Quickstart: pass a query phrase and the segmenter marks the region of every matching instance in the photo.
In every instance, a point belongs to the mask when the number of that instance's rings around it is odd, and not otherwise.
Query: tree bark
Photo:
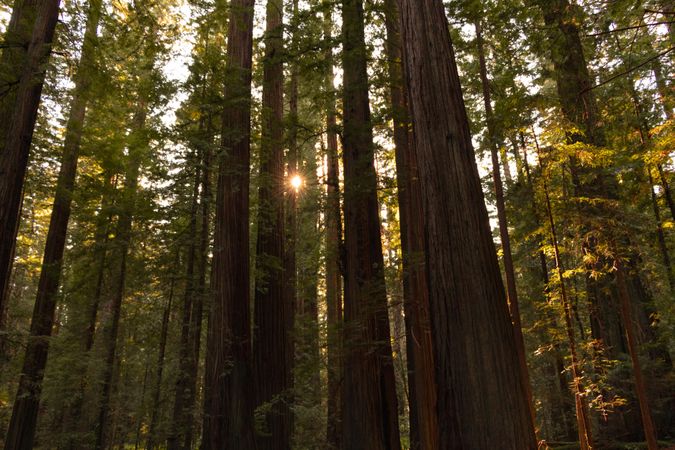
[[[5,41],[10,46],[4,50],[0,59],[0,83],[8,83],[7,92],[0,102],[0,195],[0,329],[4,328],[2,322],[9,292],[9,284],[20,217],[21,202],[24,179],[45,76],[45,67],[49,58],[59,11],[60,0],[51,0],[39,2],[32,0],[16,0]]]
[[[253,395],[251,383],[251,336],[249,278],[249,213],[250,119],[253,12],[253,0],[231,0],[227,53],[227,70],[229,75],[225,91],[225,102],[222,117],[222,157],[219,167],[212,275],[214,296],[210,311],[206,361],[202,449],[207,450],[232,449],[255,450],[253,427]]]
[[[42,385],[52,331],[68,225],[77,170],[77,163],[83,126],[90,90],[90,79],[93,62],[93,53],[97,28],[101,11],[101,2],[96,0],[91,2],[89,9],[84,40],[67,127],[62,159],[40,275],[31,325],[30,339],[25,354],[20,383],[15,402],[6,441],[11,442],[18,448],[31,447],[35,433]]]
[[[368,91],[367,59],[364,32],[363,0],[342,0],[344,90],[343,95],[343,138],[345,241],[344,354],[344,388],[342,401],[343,419],[343,447],[355,450],[400,450],[397,401],[387,305],[377,192],[377,177],[374,165],[374,150]]]
[[[494,448],[521,450],[537,448],[526,394],[523,385],[514,335],[471,143],[469,128],[443,5],[440,0],[399,0],[402,22],[406,74],[409,88],[408,94],[420,177],[425,225],[427,268],[438,387],[439,449]]]
[[[287,354],[292,331],[288,326],[288,316],[292,311],[285,291],[283,266],[285,231],[284,201],[283,100],[283,6],[281,0],[268,0],[266,10],[265,55],[263,62],[262,129],[259,187],[259,203],[254,310],[253,351],[253,364],[256,408],[262,408],[265,412],[261,430],[257,430],[256,439],[259,450],[290,449],[291,426],[289,402],[289,389],[292,376],[290,362],[292,357]]]
[[[332,31],[333,23],[330,5],[324,9],[324,31],[326,75],[325,83],[326,101],[327,178],[325,215],[326,219],[326,281],[327,329],[327,443],[334,449],[341,449],[342,425],[342,414],[341,407],[343,371],[342,345],[342,282],[340,261],[342,238],[342,224],[340,198],[338,144],[335,99],[334,76],[334,64],[332,42]]]
[[[421,206],[421,195],[416,157],[413,146],[404,81],[402,62],[402,46],[398,10],[395,0],[385,0],[385,23],[387,30],[387,54],[392,108],[400,217],[401,238],[403,258],[403,280],[408,376],[408,386],[410,410],[410,440],[412,449],[425,449],[438,448],[438,424],[435,406],[437,399],[431,329],[431,320],[429,314],[428,282],[424,264],[424,228]]]
[[[639,358],[639,354],[633,319],[632,307],[626,281],[625,270],[621,261],[617,260],[615,262],[616,273],[620,302],[620,310],[625,330],[629,353],[632,363],[635,382],[635,389],[638,399],[645,438],[647,442],[647,446],[649,450],[658,450],[659,447],[657,439],[656,429],[652,417],[644,377]]]

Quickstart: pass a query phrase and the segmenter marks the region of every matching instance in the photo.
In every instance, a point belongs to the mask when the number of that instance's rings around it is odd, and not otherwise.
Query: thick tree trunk
[[[0,81],[4,86],[0,86],[4,91],[0,101],[0,185],[0,330],[4,318],[15,245],[18,229],[23,186],[35,124],[45,76],[45,67],[50,55],[52,42],[58,17],[60,0],[51,0],[39,2],[32,0],[16,0],[12,16],[4,41],[9,47],[4,50],[0,59]]]
[[[118,266],[114,271],[111,296],[103,311],[105,316],[101,318],[101,330],[100,334],[103,344],[105,359],[103,371],[100,401],[98,411],[98,421],[96,429],[96,450],[103,450],[108,443],[108,431],[111,396],[113,385],[114,367],[117,356],[117,342],[122,305],[125,293],[127,262],[132,235],[132,226],[139,180],[140,162],[145,149],[143,141],[140,137],[144,130],[147,114],[147,105],[141,100],[133,120],[127,164],[123,196],[113,249]]]
[[[485,54],[481,23],[477,20],[475,27],[479,59],[480,73],[492,164],[493,178],[498,218],[500,238],[503,252],[503,261],[505,273],[508,305],[514,330],[516,350],[517,349],[524,387],[528,400],[532,420],[532,424],[534,428],[535,414],[530,379],[527,364],[517,291],[514,266],[509,235],[503,184],[501,179],[498,148],[500,139],[497,135],[492,108],[490,89]]]
[[[292,374],[290,368],[289,343],[292,332],[288,327],[288,316],[292,311],[286,303],[288,297],[284,291],[284,205],[283,122],[283,6],[281,0],[268,0],[266,11],[265,57],[263,61],[263,116],[259,187],[259,205],[254,308],[253,351],[256,408],[262,408],[268,411],[256,435],[259,450],[290,449],[291,426],[289,402],[289,390]]]
[[[424,228],[421,206],[421,196],[416,157],[413,147],[405,89],[402,62],[402,45],[399,24],[398,9],[395,0],[386,0],[385,5],[385,23],[387,30],[387,58],[389,62],[390,91],[393,114],[394,136],[400,216],[401,239],[403,256],[403,289],[406,330],[406,337],[410,415],[410,440],[412,449],[438,448],[438,425],[436,409],[436,388],[430,318],[429,312],[428,284],[424,263]]]
[[[343,95],[343,120],[344,130],[343,153],[345,195],[344,199],[346,260],[344,310],[344,388],[342,401],[343,419],[343,447],[355,450],[400,450],[397,401],[387,305],[377,192],[377,177],[374,165],[374,150],[368,91],[367,59],[364,32],[363,0],[342,0],[344,90]]]
[[[440,0],[399,0],[402,22],[406,74],[409,82],[409,100],[422,193],[427,253],[426,257],[438,387],[439,449],[494,448],[520,450],[537,448],[526,392],[524,388],[514,336],[471,143],[469,128],[443,5]]]
[[[210,311],[206,361],[203,431],[202,450],[218,450],[224,448],[235,450],[255,450],[253,427],[253,403],[251,377],[251,336],[249,278],[249,201],[250,159],[250,114],[253,16],[253,0],[231,0],[227,54],[227,68],[229,73],[222,119],[222,157],[219,167],[212,275],[214,296]]]
[[[75,182],[82,130],[88,101],[93,58],[92,52],[101,10],[101,0],[91,2],[89,10],[84,40],[67,128],[62,160],[50,222],[31,325],[31,332],[24,360],[20,383],[15,402],[6,441],[13,442],[16,448],[31,447],[34,438],[42,385],[52,331],[68,225]]]
[[[330,5],[324,9],[324,32],[326,71],[325,89],[327,99],[326,110],[327,170],[327,187],[325,212],[326,228],[326,280],[327,336],[327,443],[334,449],[341,449],[342,425],[342,417],[341,406],[343,373],[342,342],[342,282],[340,261],[342,236],[342,225],[340,201],[338,144],[335,104],[334,71],[334,61],[332,53],[332,29],[333,23]]]

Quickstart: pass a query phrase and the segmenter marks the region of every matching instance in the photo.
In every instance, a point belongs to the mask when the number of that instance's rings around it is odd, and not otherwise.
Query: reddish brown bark
[[[204,450],[232,449],[251,450],[256,448],[253,433],[253,403],[251,379],[251,335],[249,278],[250,274],[249,257],[250,104],[251,92],[253,0],[232,0],[231,4],[228,37],[227,58],[228,81],[226,85],[222,125],[222,158],[220,162],[217,192],[212,277],[214,295],[210,311],[206,360],[202,446]]]
[[[438,387],[439,449],[484,448],[533,449],[537,447],[506,300],[471,143],[469,128],[443,5],[440,0],[399,0],[403,34],[405,66],[409,89],[408,93],[420,179],[425,223],[426,257]]]
[[[287,354],[292,331],[289,327],[289,316],[292,312],[284,287],[284,202],[283,99],[283,38],[282,34],[283,6],[281,0],[268,0],[266,12],[265,56],[263,62],[263,118],[260,162],[258,231],[257,242],[253,343],[253,366],[255,385],[255,406],[266,410],[260,429],[255,432],[258,449],[279,450],[290,449],[291,426],[289,402],[291,375],[291,356]]]
[[[438,427],[436,411],[436,388],[431,330],[431,320],[429,314],[428,284],[424,263],[424,227],[421,206],[421,195],[416,157],[413,147],[402,67],[402,45],[399,26],[398,9],[394,0],[386,0],[385,5],[385,23],[387,30],[387,58],[389,62],[390,91],[392,108],[400,217],[401,238],[403,257],[403,287],[406,333],[410,422],[410,436],[411,448],[416,449],[438,448]]]
[[[342,280],[340,268],[340,249],[342,238],[342,224],[340,204],[338,142],[335,105],[334,72],[334,62],[332,52],[332,18],[330,5],[324,12],[324,23],[325,61],[327,73],[325,83],[326,99],[327,179],[326,208],[325,212],[326,222],[326,287],[327,321],[327,441],[334,448],[341,448],[341,426],[342,420],[341,409],[343,366],[341,343],[342,337]]]
[[[364,32],[363,4],[361,0],[342,0],[343,44],[343,115],[344,135],[343,140],[345,240],[344,351],[344,388],[342,402],[343,419],[342,426],[343,446],[350,449],[395,450],[400,449],[398,413],[387,306],[377,192],[377,177],[374,165],[374,150],[368,91],[367,60]]]
[[[648,399],[646,385],[640,361],[631,303],[626,282],[625,270],[620,260],[615,261],[616,275],[619,293],[620,307],[621,316],[624,327],[631,360],[632,364],[635,383],[635,389],[638,399],[645,438],[647,442],[647,446],[649,450],[658,450],[659,447],[657,439],[656,429],[652,417]]]
[[[9,84],[0,105],[0,205],[0,329],[5,314],[6,302],[9,292],[9,284],[19,221],[23,185],[45,74],[44,68],[49,58],[59,11],[60,0],[51,0],[40,2],[28,0],[17,0],[5,39],[10,47],[4,50],[0,62],[0,82]]]

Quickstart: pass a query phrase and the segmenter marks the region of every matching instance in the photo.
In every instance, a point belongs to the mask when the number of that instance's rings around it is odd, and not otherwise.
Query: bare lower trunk
[[[355,450],[400,450],[400,440],[398,426],[398,412],[387,305],[377,192],[377,176],[375,171],[373,140],[368,93],[367,58],[364,33],[363,0],[342,0],[344,89],[343,96],[343,122],[344,126],[343,155],[345,194],[344,199],[345,233],[344,362],[344,388],[342,401],[343,419],[343,446]]]
[[[398,9],[394,0],[386,0],[385,21],[387,29],[387,57],[389,61],[390,90],[393,113],[394,135],[400,216],[401,238],[403,257],[403,281],[407,356],[410,415],[410,433],[411,449],[438,448],[438,425],[436,409],[436,388],[429,307],[428,284],[424,263],[424,226],[421,208],[421,196],[416,157],[413,147],[405,89],[402,62],[402,45],[399,27]]]
[[[626,284],[626,279],[623,265],[619,260],[615,261],[617,282],[619,291],[621,317],[624,327],[632,365],[635,382],[635,389],[638,399],[645,437],[647,444],[649,450],[658,450],[659,447],[657,439],[656,430],[652,417],[648,399],[645,381],[640,361],[633,319],[632,307]]]
[[[425,223],[426,255],[435,356],[436,378],[438,385],[439,449],[492,448],[520,450],[537,448],[511,322],[472,147],[469,128],[443,5],[440,0],[399,0],[403,33],[405,69],[409,83],[408,95],[420,178]],[[485,411],[489,411],[490,420],[485,420]]]
[[[231,0],[227,53],[228,82],[226,86],[222,124],[222,158],[220,162],[218,181],[212,275],[214,296],[210,311],[206,360],[202,449],[209,450],[227,448],[233,450],[255,450],[253,430],[253,395],[251,383],[251,336],[249,278],[249,217],[250,117],[253,11],[253,0]]]
[[[290,449],[291,427],[289,400],[289,390],[292,374],[290,368],[291,356],[287,354],[292,333],[288,316],[292,313],[292,306],[287,303],[289,299],[285,292],[283,265],[285,240],[283,138],[283,16],[283,6],[281,0],[268,0],[267,5],[265,45],[265,57],[263,61],[263,115],[259,186],[259,204],[256,267],[253,343],[253,362],[256,408],[269,408],[262,423],[262,430],[257,430],[256,441],[260,450]]]

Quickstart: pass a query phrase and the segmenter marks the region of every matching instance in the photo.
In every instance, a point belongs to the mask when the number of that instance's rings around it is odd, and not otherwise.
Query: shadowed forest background
[[[0,443],[5,449],[402,450],[675,449],[675,192],[675,6],[664,0],[4,0],[0,2],[0,399]]]

